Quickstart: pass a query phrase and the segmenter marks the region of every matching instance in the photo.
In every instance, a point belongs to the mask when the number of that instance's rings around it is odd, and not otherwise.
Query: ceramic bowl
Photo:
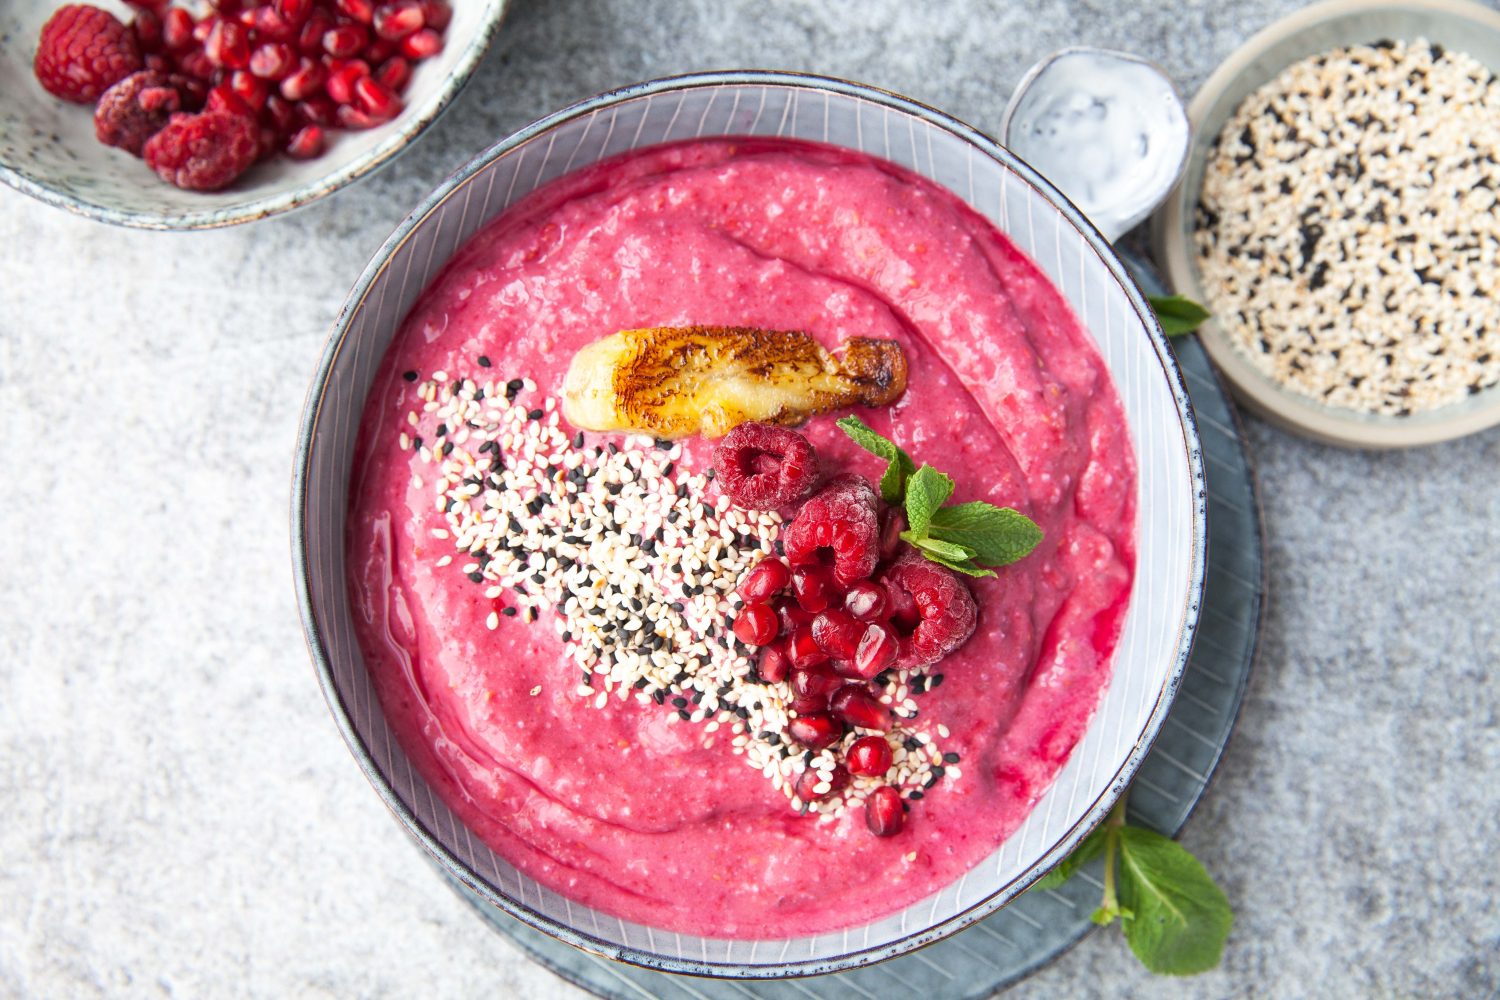
[[[397,155],[445,110],[467,81],[497,33],[509,0],[469,0],[453,4],[453,20],[446,31],[444,51],[416,65],[401,115],[378,128],[357,132],[331,131],[328,150],[315,160],[295,161],[281,155],[255,166],[226,190],[212,193],[181,190],[161,180],[138,158],[96,141],[91,108],[58,99],[39,86],[32,69],[40,28],[61,4],[55,0],[12,0],[0,6],[0,181],[48,203],[103,222],[149,229],[178,230],[206,229],[250,222],[303,206],[377,169]],[[128,22],[131,10],[118,0],[90,0]]]
[[[1213,142],[1241,102],[1293,62],[1334,48],[1386,39],[1425,39],[1468,54],[1500,74],[1500,12],[1461,0],[1328,0],[1302,10],[1267,27],[1230,56],[1203,85],[1188,106],[1194,137],[1184,178],[1152,221],[1156,257],[1164,265],[1170,285],[1179,293],[1207,304],[1192,243],[1193,220]],[[1500,423],[1500,389],[1489,389],[1457,404],[1404,417],[1383,416],[1327,406],[1285,388],[1257,369],[1212,319],[1200,328],[1201,341],[1237,398],[1252,411],[1282,427],[1324,442],[1345,446],[1380,449],[1423,445],[1459,437]]]
[[[1035,172],[989,138],[944,114],[870,87],[817,77],[749,72],[692,76],[633,86],[583,102],[531,125],[482,153],[429,196],[376,252],[342,309],[308,396],[294,478],[292,517],[297,584],[306,634],[326,699],[356,758],[398,820],[444,868],[488,903],[566,942],[606,956],[665,971],[748,978],[812,974],[868,964],[911,950],[970,924],[1016,896],[1065,855],[1101,819],[1128,783],[1159,729],[1180,679],[1196,625],[1204,570],[1206,497],[1198,437],[1180,371],[1141,294],[1102,237]],[[950,188],[1009,235],[1048,274],[1096,341],[1123,399],[1139,467],[1138,572],[1112,679],[1081,742],[1032,813],[996,851],[967,875],[915,905],[864,926],[809,937],[725,940],[668,932],[624,921],[575,903],[523,875],[470,834],[407,761],[381,712],[356,641],[346,583],[345,520],[355,434],[370,383],[383,354],[417,296],[465,241],[514,201],[566,172],[634,148],[675,140],[727,135],[785,136],[835,144],[886,158]]]

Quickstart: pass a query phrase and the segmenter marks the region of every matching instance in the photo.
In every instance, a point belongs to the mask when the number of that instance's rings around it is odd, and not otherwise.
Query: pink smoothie
[[[997,847],[1025,817],[1080,739],[1106,685],[1133,572],[1134,462],[1121,407],[1103,364],[1056,289],[1005,237],[944,189],[881,161],[826,147],[756,140],[700,142],[657,148],[583,170],[532,195],[464,246],[416,305],[385,359],[363,417],[349,516],[350,585],[362,646],[390,723],[414,764],[478,837],[531,877],[578,902],[658,928],[727,937],[783,937],[858,925],[917,901],[958,878]],[[911,361],[908,391],[895,407],[857,415],[957,481],[956,502],[980,499],[1026,512],[1046,533],[1033,555],[972,586],[981,611],[974,638],[938,666],[945,683],[916,699],[927,724],[947,727],[943,748],[961,754],[961,773],[913,803],[905,831],[886,840],[871,836],[858,809],[825,823],[804,816],[723,741],[705,750],[700,725],[680,723],[659,705],[613,700],[599,710],[577,698],[578,671],[550,622],[507,618],[488,628],[492,604],[455,566],[434,566],[444,550],[431,489],[412,483],[427,468],[398,442],[409,410],[422,408],[403,372],[535,379],[537,399],[558,394],[573,351],[620,329],[694,324],[805,330],[831,348],[851,336],[896,338]],[[881,462],[850,444],[829,414],[804,427],[827,468],[880,477]],[[713,446],[687,442],[681,468],[707,469]]]

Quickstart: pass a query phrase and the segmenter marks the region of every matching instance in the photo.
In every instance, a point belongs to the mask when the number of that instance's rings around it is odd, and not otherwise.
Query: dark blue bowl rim
[[[1201,442],[1183,374],[1149,304],[1105,239],[1076,206],[1035,170],[985,133],[941,111],[877,87],[820,75],[775,71],[745,70],[686,74],[636,83],[583,100],[534,122],[490,146],[451,175],[415,208],[382,244],[356,282],[339,313],[305,401],[293,472],[291,508],[291,549],[296,590],[305,636],[324,698],[349,749],[382,800],[420,846],[459,881],[483,899],[534,928],[571,945],[602,956],[657,971],[717,978],[762,979],[819,975],[872,964],[912,951],[965,928],[1017,896],[1065,857],[1102,820],[1124,792],[1156,738],[1182,680],[1199,617],[1206,573],[1207,491]],[[851,951],[835,958],[757,965],[689,961],[609,942],[563,924],[495,890],[424,827],[383,776],[356,729],[338,691],[309,581],[307,490],[314,434],[329,377],[349,334],[352,319],[393,254],[445,200],[498,157],[538,138],[561,124],[626,100],[664,93],[726,85],[794,87],[855,98],[914,116],[949,132],[1014,171],[1051,202],[1083,236],[1118,283],[1150,337],[1176,403],[1182,427],[1194,495],[1189,588],[1178,632],[1175,660],[1136,743],[1104,791],[1077,822],[1033,868],[989,896],[936,925],[893,942]]]

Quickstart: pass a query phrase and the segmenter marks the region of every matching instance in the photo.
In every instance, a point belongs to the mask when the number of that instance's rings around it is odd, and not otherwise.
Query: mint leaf
[[[933,513],[928,530],[929,535],[942,541],[959,544],[970,550],[974,562],[988,566],[1004,566],[1015,562],[1029,554],[1043,538],[1042,531],[1031,519],[1010,508],[999,508],[981,500],[939,509]]]
[[[971,559],[953,560],[945,557],[929,549],[919,547],[918,551],[928,560],[960,573],[973,577],[994,577],[998,575],[991,570],[978,566]]]
[[[1173,296],[1147,296],[1148,302],[1155,313],[1164,333],[1170,338],[1194,331],[1205,321],[1213,315],[1201,305],[1180,295]]]
[[[927,464],[923,464],[907,481],[905,504],[908,526],[912,535],[919,538],[927,536],[931,518],[953,492],[954,483],[951,478],[939,472]]]
[[[1158,974],[1189,975],[1209,970],[1218,964],[1234,918],[1226,897],[1197,859],[1173,840],[1141,827],[1121,826],[1119,831],[1119,908],[1131,914],[1122,924],[1130,947],[1147,969]]]
[[[1054,889],[1064,884],[1078,869],[1098,855],[1103,849],[1107,829],[1102,823],[1083,839],[1071,854],[1066,857],[1055,867],[1033,885],[1033,889],[1042,890]]]
[[[922,550],[939,555],[946,559],[956,562],[972,561],[974,554],[973,550],[961,545],[943,541],[929,537],[916,537],[909,531],[903,531],[900,537]]]
[[[911,458],[893,442],[874,431],[855,416],[849,416],[838,420],[835,424],[861,448],[887,461],[888,466],[880,481],[880,493],[885,503],[900,507],[907,480],[915,471],[915,466]]]

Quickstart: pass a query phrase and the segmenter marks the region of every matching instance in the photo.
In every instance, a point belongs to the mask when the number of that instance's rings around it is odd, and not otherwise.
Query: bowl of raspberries
[[[0,12],[0,180],[49,203],[102,221],[150,229],[202,229],[248,222],[299,207],[372,171],[393,157],[443,111],[472,73],[498,28],[508,0],[467,3],[439,0],[134,0],[100,3],[21,2]]]

